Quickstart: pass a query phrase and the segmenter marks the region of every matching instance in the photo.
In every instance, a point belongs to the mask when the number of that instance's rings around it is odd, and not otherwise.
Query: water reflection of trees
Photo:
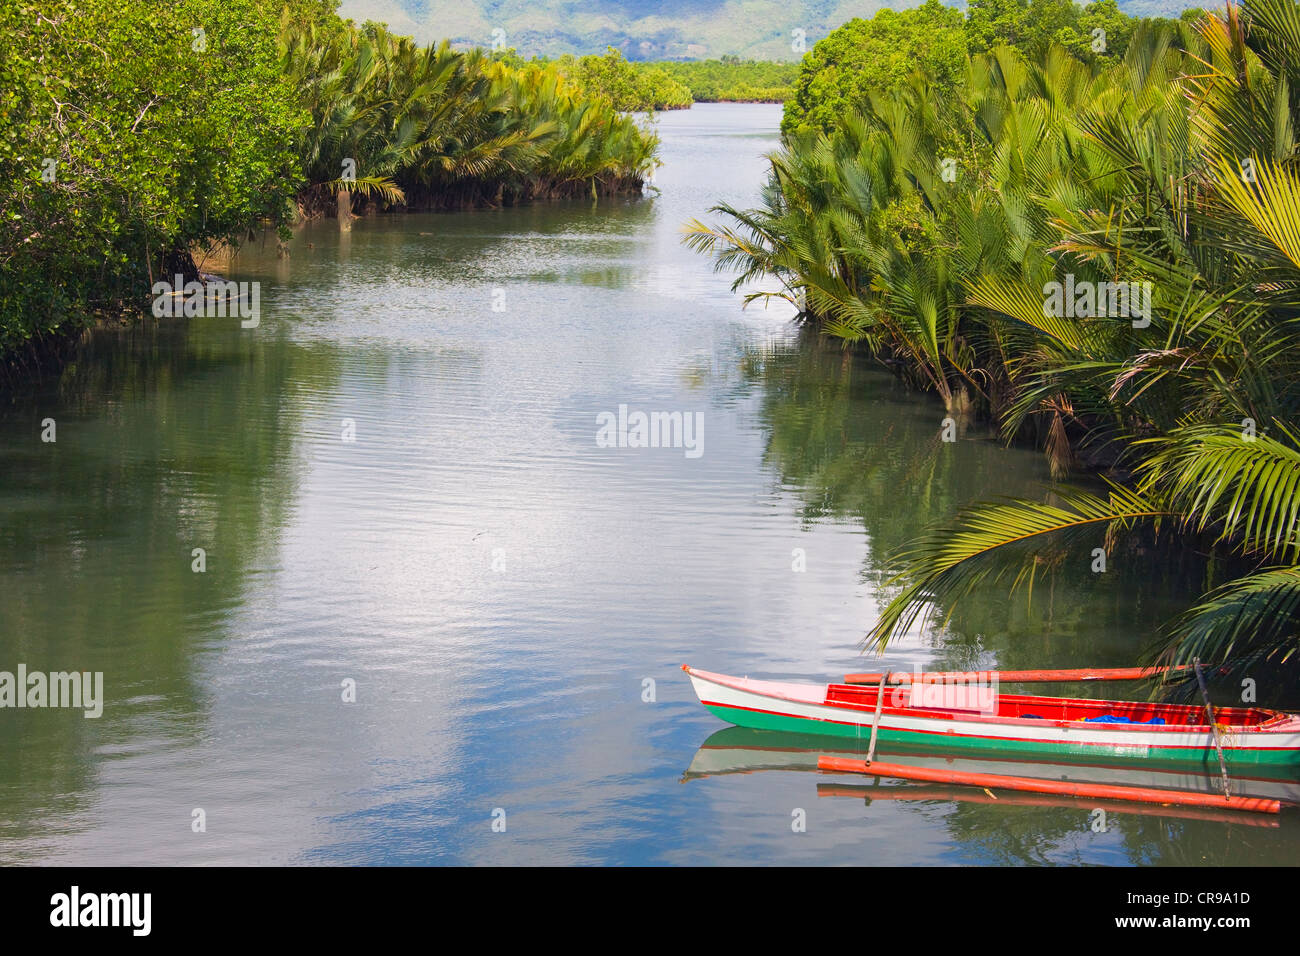
[[[0,508],[0,669],[104,671],[106,705],[98,721],[67,710],[6,710],[0,714],[0,836],[38,836],[53,812],[70,812],[90,802],[98,756],[133,745],[143,735],[151,741],[200,735],[207,703],[199,675],[202,647],[228,638],[229,617],[241,604],[252,572],[272,565],[275,540],[296,492],[295,451],[302,430],[300,404],[287,384],[326,387],[338,377],[330,349],[302,350],[181,323],[143,323],[131,329],[93,334],[60,376],[9,402],[0,417],[4,480]],[[57,443],[39,442],[39,420],[48,416],[57,419]],[[193,547],[207,550],[207,573],[191,571]]]
[[[1076,808],[1039,808],[1017,807],[1003,810],[991,805],[957,804],[945,815],[944,824],[973,862],[989,865],[1077,864],[1092,862],[1140,865],[1205,866],[1292,865],[1294,860],[1294,820],[1287,818],[1276,827],[1202,820],[1186,820],[1118,812],[1106,813],[1104,833],[1092,829],[1100,822],[1086,802],[1081,800]]]
[[[741,375],[762,387],[761,418],[768,435],[766,459],[784,486],[798,490],[805,521],[854,520],[861,523],[870,539],[862,575],[884,595],[890,594],[891,558],[923,529],[972,502],[994,495],[1044,496],[1050,478],[1043,458],[1031,449],[1005,448],[988,428],[978,422],[957,422],[958,442],[941,441],[943,405],[905,389],[873,359],[805,333],[790,341],[745,354]],[[957,667],[997,664],[1005,668],[1131,663],[1156,627],[1190,599],[1186,582],[1203,579],[1206,569],[1197,559],[1164,552],[1150,540],[1133,546],[1130,552],[1108,555],[1106,573],[1093,573],[1091,548],[1102,544],[1101,535],[1096,543],[1064,549],[1041,565],[1032,584],[1008,601],[1002,588],[989,588],[964,602],[942,630],[938,643],[939,665]]]

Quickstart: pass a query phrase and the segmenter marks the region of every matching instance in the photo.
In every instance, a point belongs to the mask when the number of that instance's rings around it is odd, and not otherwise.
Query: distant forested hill
[[[602,53],[608,44],[619,48],[629,60],[702,59],[728,55],[771,60],[795,60],[802,54],[791,46],[798,38],[791,31],[802,30],[808,47],[853,17],[869,17],[883,7],[903,8],[915,6],[917,2],[869,0],[342,0],[340,13],[359,22],[368,19],[386,22],[396,33],[411,34],[424,43],[449,38],[457,45],[492,46],[496,29],[505,44],[525,56]],[[1212,6],[1208,3],[1179,0],[1120,0],[1120,9],[1132,16],[1174,15],[1190,6]]]

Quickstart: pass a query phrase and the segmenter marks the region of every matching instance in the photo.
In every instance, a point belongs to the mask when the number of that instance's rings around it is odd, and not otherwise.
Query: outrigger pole
[[[1062,795],[1066,796],[1200,807],[1212,807],[1275,814],[1280,812],[1281,801],[1274,799],[1233,796],[1222,797],[1215,793],[1209,793],[1086,783],[929,768],[822,755],[818,759],[818,770],[938,783]]]

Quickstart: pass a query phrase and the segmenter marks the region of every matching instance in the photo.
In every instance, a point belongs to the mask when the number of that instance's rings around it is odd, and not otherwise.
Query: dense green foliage
[[[783,102],[791,94],[798,71],[798,65],[790,62],[743,60],[734,56],[725,56],[720,59],[695,61],[669,61],[635,65],[637,70],[661,70],[672,79],[686,87],[695,102]]]
[[[562,56],[554,60],[539,57],[527,61],[512,51],[493,54],[494,58],[514,68],[529,66],[553,66],[588,93],[603,95],[617,110],[635,112],[688,108],[694,102],[783,102],[790,93],[798,68],[794,63],[746,61],[730,56],[718,60],[688,61],[628,62],[620,51],[611,47],[601,56]]]
[[[168,271],[169,261],[187,242],[235,236],[252,221],[279,216],[298,173],[293,136],[305,118],[279,65],[276,37],[278,24],[256,0],[191,0],[163,4],[150,0],[43,0],[0,8],[0,63],[4,64],[0,126],[3,226],[0,230],[0,354],[40,333],[64,327],[81,304],[101,304],[147,291],[150,275]]]
[[[981,585],[1025,583],[1061,567],[1086,575],[1097,550],[1135,560],[1153,529],[1172,542],[1218,555],[1209,594],[1171,628],[1157,649],[1166,663],[1230,664],[1231,676],[1260,676],[1261,700],[1279,691],[1262,676],[1300,667],[1300,330],[1300,173],[1295,165],[1300,87],[1300,6],[1292,0],[1254,0],[1195,23],[1139,23],[1122,58],[1079,59],[1056,43],[1036,55],[1005,44],[970,58],[954,97],[935,95],[944,78],[914,73],[892,89],[873,91],[829,133],[796,134],[772,160],[772,176],[759,209],[719,208],[729,223],[689,226],[687,241],[741,272],[740,281],[768,276],[828,334],[863,344],[911,383],[938,393],[953,421],[973,412],[991,415],[1007,438],[1038,442],[1061,477],[1082,465],[1109,467],[1108,486],[1097,493],[1053,487],[1049,501],[1015,500],[970,508],[907,548],[895,597],[871,632],[880,645],[935,613],[943,616]],[[1140,309],[1061,308],[1060,289],[1132,282]]]
[[[604,94],[617,110],[641,112],[657,110],[688,108],[692,102],[691,91],[658,66],[647,64],[629,64],[620,51],[610,47],[603,56],[561,57],[555,65],[584,90]]]
[[[334,195],[346,214],[354,191],[386,202],[442,206],[636,190],[653,165],[657,139],[599,94],[588,95],[559,65],[491,60],[480,51],[456,52],[447,45],[424,47],[374,24],[337,30],[331,24],[285,29],[285,69],[311,111],[311,120],[300,142],[304,171],[316,199]]]
[[[917,69],[925,74],[941,96],[951,96],[961,76],[965,58],[966,38],[962,13],[935,0],[927,0],[922,6],[898,11],[884,8],[869,20],[853,19],[814,45],[801,63],[792,99],[787,99],[783,131],[789,133],[803,128],[831,130],[846,112],[862,105],[869,91],[892,91]]]
[[[274,11],[257,0],[31,0],[0,6],[0,344],[0,356],[50,333],[75,330],[92,310],[145,307],[155,277],[195,273],[190,248],[216,241],[238,242],[258,225],[287,226],[299,213],[336,212],[346,228],[354,194],[385,204],[447,206],[637,191],[654,164],[657,138],[599,93],[589,94],[554,65],[509,66],[474,52],[420,46],[373,23],[358,27],[337,17],[331,0],[282,0]]]
[[[1096,0],[1082,7],[1068,0],[976,0],[969,5],[966,29],[969,50],[975,54],[1003,44],[1014,46],[1031,58],[1040,58],[1053,43],[1064,47],[1077,57],[1086,61],[1102,58],[1117,58],[1123,55],[1135,22],[1120,11],[1115,0]],[[1094,42],[1094,30],[1104,30],[1104,42]]]
[[[892,93],[916,70],[924,74],[939,96],[950,96],[964,80],[965,53],[979,54],[999,45],[1011,45],[1032,59],[1040,59],[1052,45],[1059,45],[1084,62],[1116,62],[1122,57],[1137,21],[1122,13],[1115,0],[1096,0],[1082,7],[1069,0],[971,0],[966,15],[935,0],[927,0],[922,6],[899,11],[883,9],[870,19],[853,19],[818,42],[801,63],[793,97],[788,100],[783,129],[787,134],[802,129],[830,130],[841,116],[864,105],[870,92]]]

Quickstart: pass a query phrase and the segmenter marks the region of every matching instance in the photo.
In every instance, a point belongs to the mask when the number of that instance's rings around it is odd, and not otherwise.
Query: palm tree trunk
[[[948,386],[945,381],[945,386],[941,393],[947,411],[956,417],[969,417],[973,410],[973,401],[969,392],[964,384],[959,385],[955,390]]]
[[[351,193],[347,188],[340,188],[337,192],[337,213],[340,231],[350,231],[352,226]]]

